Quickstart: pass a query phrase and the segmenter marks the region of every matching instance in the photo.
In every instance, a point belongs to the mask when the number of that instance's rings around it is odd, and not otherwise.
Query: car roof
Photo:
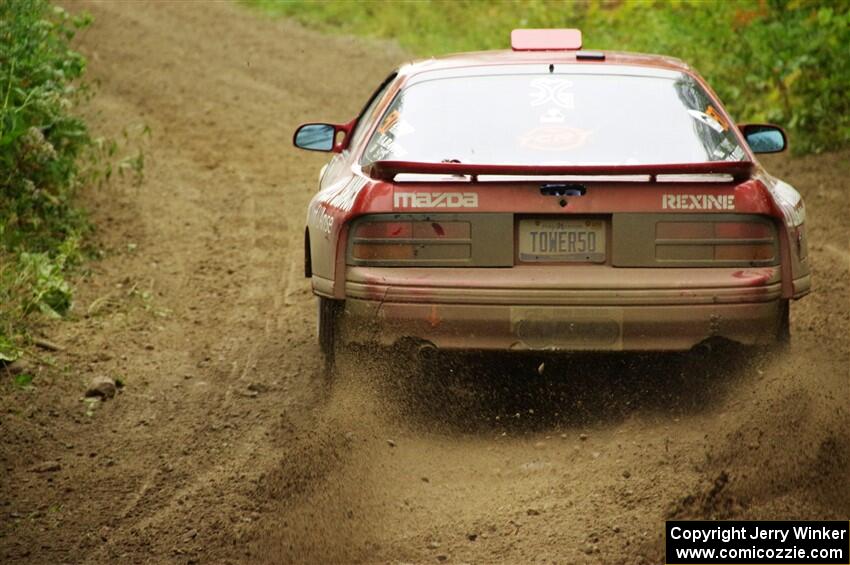
[[[577,59],[577,53],[588,53],[589,50],[516,51],[512,50],[494,50],[488,51],[461,53],[412,61],[400,67],[399,74],[403,76],[411,76],[424,72],[447,70],[457,70],[465,68],[478,68],[485,66],[538,64],[573,65],[611,65],[612,74],[624,73],[624,67],[637,66],[683,72],[694,72],[687,64],[677,58],[659,55],[611,51],[589,51],[595,54],[604,54],[604,61],[596,59],[581,60]]]

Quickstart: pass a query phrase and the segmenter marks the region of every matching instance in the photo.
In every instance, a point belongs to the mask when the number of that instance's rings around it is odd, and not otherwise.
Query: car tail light
[[[353,245],[354,258],[368,260],[385,260],[412,259],[415,257],[414,250],[414,245],[410,244],[374,243],[366,243],[358,242]]]
[[[759,223],[737,222],[714,222],[715,232],[715,236],[719,238],[738,239],[765,239],[772,240],[773,236],[773,228],[770,224]]]
[[[775,229],[771,224],[764,222],[726,221],[657,221],[656,226],[656,259],[660,261],[735,262],[769,262],[776,258],[777,251]]]
[[[688,240],[706,238],[710,238],[714,236],[714,229],[712,224],[707,222],[658,222],[656,225],[656,239]]]
[[[426,219],[405,221],[385,221],[381,220],[360,222],[353,228],[353,243],[351,249],[351,256],[355,261],[376,262],[395,262],[413,261],[427,263],[461,260],[468,260],[471,256],[471,227],[469,222],[455,221],[436,221]]]
[[[388,221],[386,222],[364,222],[359,225],[355,233],[355,237],[364,239],[397,238],[408,238],[412,237],[412,222],[394,222]]]
[[[775,253],[773,244],[762,244],[750,245],[744,244],[742,245],[720,245],[714,246],[714,259],[720,261],[763,261],[773,259]]]

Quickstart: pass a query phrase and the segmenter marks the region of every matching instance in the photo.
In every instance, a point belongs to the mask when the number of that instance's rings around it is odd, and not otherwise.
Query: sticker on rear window
[[[408,122],[401,118],[398,110],[394,110],[384,119],[378,129],[379,133],[384,136],[400,137],[406,135],[415,131],[415,130]]]
[[[573,82],[565,79],[544,77],[536,79],[531,81],[530,85],[533,90],[530,95],[532,99],[531,106],[539,106],[550,103],[553,103],[565,109],[574,109],[575,105],[575,98],[574,94],[571,90],[573,86]]]
[[[565,126],[552,126],[541,126],[528,131],[519,138],[519,142],[522,147],[538,150],[547,150],[560,151],[574,149],[585,144],[591,131]]]
[[[706,109],[705,113],[712,118],[721,126],[723,131],[728,131],[728,124],[726,121],[717,111],[712,105],[708,105]]]
[[[367,157],[373,161],[384,160],[389,154],[396,158],[400,158],[406,155],[407,151],[392,135],[386,134],[381,134],[372,144],[367,151]]]
[[[390,130],[398,121],[400,117],[400,114],[398,110],[393,110],[384,118],[378,128],[378,132],[382,134],[387,134]]]
[[[707,126],[716,132],[722,134],[725,130],[722,124],[720,123],[713,117],[707,113],[692,109],[689,109],[688,112],[691,117]]]
[[[566,117],[562,111],[558,108],[550,108],[539,119],[540,123],[563,123],[566,119]]]

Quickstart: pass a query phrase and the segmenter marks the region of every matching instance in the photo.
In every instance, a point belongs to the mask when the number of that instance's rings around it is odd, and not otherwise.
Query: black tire
[[[779,325],[776,331],[774,342],[764,345],[756,346],[756,350],[759,354],[768,358],[783,354],[790,348],[791,341],[790,322],[790,313],[789,300],[783,300],[780,306],[780,316]]]
[[[336,340],[337,342],[339,320],[341,309],[341,302],[320,296],[318,299],[318,342],[323,359],[323,370],[326,378],[331,379],[334,373],[336,356]]]
[[[781,307],[781,313],[780,326],[778,330],[776,344],[779,349],[784,349],[790,346],[791,339],[790,324],[790,300],[784,300]]]

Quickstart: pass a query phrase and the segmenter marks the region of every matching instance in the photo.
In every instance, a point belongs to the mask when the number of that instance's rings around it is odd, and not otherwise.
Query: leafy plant
[[[0,88],[3,97],[0,112],[0,188],[4,196],[0,204],[0,218],[4,219],[3,242],[7,248],[15,249],[24,246],[45,250],[55,246],[82,225],[80,213],[74,209],[71,199],[81,180],[79,160],[91,143],[85,123],[71,113],[71,109],[86,94],[86,89],[74,83],[84,72],[86,60],[67,45],[79,28],[89,23],[87,18],[70,16],[60,8],[51,8],[45,1],[27,0],[9,0],[0,5]]]
[[[88,16],[72,16],[59,7],[52,7],[44,0],[4,0],[0,5],[0,361],[12,361],[20,355],[20,346],[25,337],[27,319],[37,313],[53,317],[64,315],[71,306],[71,289],[64,274],[81,259],[80,242],[88,227],[84,213],[74,202],[77,190],[102,174],[102,158],[82,119],[73,113],[74,108],[90,95],[81,79],[85,70],[85,59],[68,45],[76,32],[90,23]]]
[[[19,256],[19,276],[25,280],[29,293],[23,297],[22,306],[23,314],[29,314],[36,310],[51,317],[60,317],[70,309],[72,292],[62,273],[66,256],[60,255],[55,259],[44,253],[23,253]]]

